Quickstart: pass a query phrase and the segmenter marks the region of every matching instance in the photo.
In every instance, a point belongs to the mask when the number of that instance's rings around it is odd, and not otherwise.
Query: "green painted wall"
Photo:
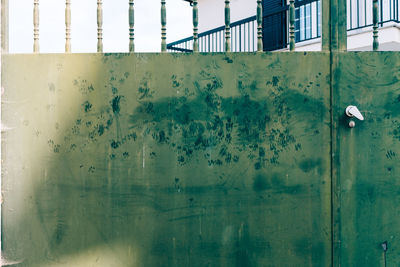
[[[399,159],[400,153],[400,52],[364,52],[362,53],[345,53],[335,54],[339,59],[338,68],[335,72],[334,87],[334,105],[335,159],[335,175],[337,179],[337,185],[335,191],[339,201],[335,205],[339,213],[336,223],[339,240],[341,244],[337,255],[340,259],[341,266],[384,266],[384,255],[381,243],[388,241],[388,250],[386,254],[387,266],[400,266],[400,163]],[[350,130],[347,126],[349,120],[343,116],[343,109],[349,104],[354,104],[358,106],[365,117],[365,121],[356,124],[355,128]]]
[[[400,150],[400,54],[395,52],[315,53],[210,54],[206,55],[138,54],[4,55],[2,121],[12,129],[2,134],[2,188],[3,192],[2,242],[4,254],[9,260],[21,260],[20,266],[331,266],[384,266],[385,257],[381,244],[387,241],[386,266],[399,266],[400,208],[399,156]],[[344,111],[348,105],[357,105],[365,117],[363,122],[356,121],[356,128],[350,129]]]
[[[3,240],[4,255],[9,259],[22,261],[21,266],[326,266],[331,264],[331,180],[330,53],[265,53],[257,54],[162,55],[158,54],[3,55],[3,84],[5,91],[2,108],[2,121],[13,130],[2,134]],[[350,78],[342,76],[344,84]]]

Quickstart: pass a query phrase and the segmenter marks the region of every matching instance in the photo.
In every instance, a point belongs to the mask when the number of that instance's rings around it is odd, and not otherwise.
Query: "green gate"
[[[2,134],[2,247],[5,257],[22,262],[18,266],[383,266],[399,266],[400,184],[398,170],[398,154],[400,150],[400,54],[393,52],[345,53],[345,16],[345,3],[332,1],[323,7],[324,23],[323,52],[308,53],[128,54],[2,55],[2,84],[4,88],[2,120],[10,128]],[[350,119],[343,113],[348,105],[358,106],[366,121],[355,121],[355,128],[349,128]]]

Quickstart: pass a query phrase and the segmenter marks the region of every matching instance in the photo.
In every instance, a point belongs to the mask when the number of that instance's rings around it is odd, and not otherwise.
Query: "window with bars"
[[[295,38],[296,42],[299,42],[313,39],[321,36],[322,21],[321,16],[321,0],[310,2],[303,5],[302,2],[304,1],[298,1],[297,5],[301,4],[295,10]]]

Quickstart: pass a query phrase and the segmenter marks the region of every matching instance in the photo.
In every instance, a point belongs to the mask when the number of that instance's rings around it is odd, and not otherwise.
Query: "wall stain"
[[[391,134],[394,140],[400,141],[400,121],[396,120],[392,120],[392,124],[393,130],[388,133]]]
[[[86,111],[86,113],[91,111],[92,107],[92,105],[89,101],[85,101],[82,105],[82,107],[84,111],[85,113]]]
[[[110,141],[110,148],[119,149],[125,142],[137,140],[137,132],[141,132],[145,136],[150,136],[156,143],[166,145],[178,154],[176,160],[179,165],[184,165],[190,162],[194,157],[204,157],[210,166],[220,166],[238,163],[243,152],[247,153],[246,157],[253,162],[254,170],[260,170],[270,165],[280,164],[279,157],[283,151],[301,151],[301,145],[292,133],[290,123],[293,106],[307,98],[303,108],[299,106],[300,112],[310,112],[308,106],[318,107],[324,113],[325,109],[321,101],[310,96],[305,97],[313,82],[308,81],[304,94],[300,94],[296,90],[284,89],[285,76],[272,76],[270,81],[266,82],[264,86],[256,80],[252,79],[251,73],[247,73],[244,65],[237,81],[237,91],[240,95],[228,96],[223,96],[219,93],[224,87],[223,79],[216,74],[215,70],[221,68],[214,61],[199,72],[191,87],[183,87],[184,79],[175,74],[171,75],[171,81],[170,88],[179,89],[180,96],[166,97],[153,100],[155,92],[151,87],[152,75],[149,71],[144,73],[137,88],[137,105],[129,116],[129,124],[128,133],[123,134],[120,126],[121,100],[125,97],[120,94],[116,84],[119,79],[125,79],[130,75],[127,71],[120,78],[112,69],[107,87],[111,89],[112,97],[109,103],[110,109],[103,108],[96,114],[78,120],[71,130],[72,134],[78,135],[87,134],[87,140],[79,144],[74,144],[73,149],[79,148],[81,152],[91,142],[97,142],[99,137],[103,137],[115,122],[116,134]],[[73,84],[83,93],[88,94],[94,91],[92,84],[86,80],[78,78]],[[87,100],[82,105],[86,114],[93,110],[93,105]],[[218,153],[212,155],[207,152],[211,149],[215,149]],[[81,129],[82,124],[86,125],[88,130]]]
[[[54,83],[49,83],[48,85],[50,93],[51,92],[55,92],[55,84]]]
[[[83,79],[80,77],[79,77],[73,81],[73,85],[77,88],[78,88],[79,92],[83,95],[87,95],[91,93],[95,90],[94,86],[85,79]]]
[[[56,144],[52,139],[49,139],[47,143],[48,143],[49,147],[53,150],[54,153],[59,153],[61,148],[61,145],[60,144]]]
[[[231,57],[226,56],[224,59],[227,63],[232,64],[233,63],[233,59],[229,58]]]
[[[322,161],[319,157],[318,159],[305,159],[300,162],[299,165],[298,165],[301,170],[306,173],[310,172],[316,168],[318,168],[318,170],[319,174],[322,170]]]
[[[102,57],[102,62],[104,63],[108,63],[109,59],[112,63],[113,62],[117,60],[123,59],[125,57],[130,55],[127,53],[104,53]]]
[[[109,106],[101,106],[97,112],[93,112],[93,104],[88,100],[81,105],[85,115],[81,118],[78,118],[70,129],[66,131],[64,138],[65,146],[69,152],[76,151],[83,152],[89,143],[98,142],[98,138],[108,136],[105,134],[112,129],[111,127],[116,121],[117,136],[111,139],[110,144],[113,149],[116,149],[127,142],[136,141],[137,135],[135,131],[129,131],[124,135],[123,135],[119,125],[119,120],[121,109],[121,101],[124,97],[116,94],[119,90],[110,82],[106,87],[110,88],[113,94],[112,98],[109,102]],[[86,80],[77,79],[72,82],[77,87],[79,91],[86,95],[94,91],[94,87]],[[71,135],[87,138],[80,138],[79,142],[71,143]],[[113,71],[110,71],[111,76],[110,80],[118,80],[113,74]],[[55,147],[55,151],[59,151],[61,147]],[[127,71],[124,76],[129,77],[129,73]],[[125,158],[127,156],[121,155]]]
[[[269,191],[277,193],[292,194],[300,194],[305,191],[305,187],[301,184],[297,185],[289,185],[280,177],[278,173],[266,174],[268,173],[260,173],[253,177],[253,182],[252,187],[255,192],[260,193],[265,191]]]
[[[122,97],[122,96],[117,95],[119,96],[115,96],[110,102],[110,104],[112,108],[112,110],[115,115],[119,115],[121,109],[120,106],[120,101]]]
[[[95,167],[94,166],[90,166],[88,169],[88,173],[94,173],[95,171]]]
[[[57,221],[56,228],[50,243],[56,246],[60,245],[62,242],[66,234],[68,226],[67,225],[64,218],[60,216],[58,216]]]
[[[152,79],[152,76],[150,72],[146,72],[146,73],[142,79],[141,80],[138,87],[138,99],[139,101],[145,99],[152,98],[155,91],[150,88],[150,83]]]
[[[292,106],[305,99],[303,95],[293,90],[285,90],[280,83],[280,77],[274,76],[266,85],[270,92],[268,96],[254,98],[248,93],[257,90],[257,82],[251,83],[245,87],[241,80],[238,81],[239,96],[223,97],[217,92],[224,87],[221,77],[216,76],[212,69],[218,66],[214,66],[209,69],[204,69],[199,72],[199,76],[194,83],[195,95],[189,95],[190,89],[184,95],[176,97],[165,97],[153,102],[142,98],[130,117],[130,129],[136,129],[145,128],[157,143],[169,145],[174,151],[178,153],[177,162],[182,165],[190,161],[194,151],[202,151],[206,158],[210,156],[205,150],[212,148],[220,151],[217,158],[208,159],[209,165],[215,165],[219,166],[239,161],[239,153],[254,145],[266,144],[270,147],[260,149],[258,155],[250,151],[247,156],[250,159],[257,159],[253,166],[257,170],[265,167],[269,164],[279,164],[279,154],[284,151],[293,149],[297,151],[301,150],[301,144],[297,142],[295,137],[291,132],[289,121],[291,117]],[[300,111],[309,112],[309,105],[320,109],[321,113],[325,112],[325,108],[321,101],[308,96],[306,105]],[[181,85],[176,75],[172,75],[172,87]],[[180,136],[174,143],[170,142],[172,136]],[[159,129],[160,125],[167,125],[166,129]],[[150,123],[161,123],[156,127]],[[244,72],[243,77],[247,77]],[[275,117],[271,118],[272,113]]]
[[[396,153],[391,150],[388,150],[386,154],[386,158],[391,160],[392,159],[396,157]]]

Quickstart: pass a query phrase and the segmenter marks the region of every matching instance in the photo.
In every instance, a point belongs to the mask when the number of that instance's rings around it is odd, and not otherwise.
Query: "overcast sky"
[[[40,53],[64,53],[65,37],[65,0],[39,0],[40,14]],[[160,52],[161,35],[160,14],[160,0],[135,0],[135,47],[137,52]],[[103,36],[104,52],[127,52],[129,40],[128,7],[129,0],[103,0]],[[97,46],[97,0],[71,0],[72,29],[72,52],[96,52]],[[9,37],[10,53],[31,53],[33,49],[33,0],[9,0]],[[181,0],[167,0],[167,42],[175,41],[192,35],[191,7],[188,3]]]

